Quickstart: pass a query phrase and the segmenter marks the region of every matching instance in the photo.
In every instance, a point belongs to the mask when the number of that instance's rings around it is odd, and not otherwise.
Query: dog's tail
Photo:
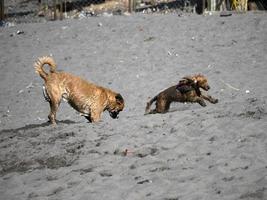
[[[56,64],[53,58],[52,57],[45,56],[38,58],[38,59],[34,64],[36,73],[40,75],[40,77],[44,79],[46,81],[49,74],[44,69],[44,65],[46,64],[48,65],[50,69],[50,73],[52,73],[56,72]]]
[[[147,103],[145,111],[145,115],[148,114],[150,114],[150,108],[154,101],[156,101],[158,97],[158,95],[154,97],[148,102]]]

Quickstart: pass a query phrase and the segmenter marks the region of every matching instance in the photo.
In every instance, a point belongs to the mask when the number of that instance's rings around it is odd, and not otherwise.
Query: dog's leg
[[[54,92],[50,92],[49,94],[50,98],[49,105],[50,103],[50,114],[48,116],[49,120],[52,124],[56,124],[56,113],[59,107],[61,99],[61,96],[59,95],[57,95],[57,91],[55,90]]]
[[[166,100],[161,98],[161,99],[156,102],[156,109],[155,109],[157,113],[164,113],[168,112],[170,106],[170,102],[166,101]]]
[[[56,124],[56,113],[59,107],[60,102],[56,102],[56,103],[52,101],[48,102],[50,103],[50,114],[48,116],[49,121],[53,124]]]
[[[91,124],[92,122],[92,120],[90,115],[88,116],[84,116]]]
[[[146,108],[145,111],[145,116],[147,114],[151,114],[150,108],[151,106],[150,102],[147,102]]]
[[[157,112],[157,110],[155,109],[151,110],[150,110],[146,113],[145,114],[145,115],[150,114],[156,114]]]
[[[197,97],[192,98],[190,101],[192,102],[196,102],[200,104],[201,106],[205,107],[206,105],[206,103],[205,103],[203,98],[197,96]]]
[[[151,113],[150,108],[153,102],[156,101],[157,101],[158,97],[158,95],[154,97],[148,102],[147,103],[145,111],[145,116],[147,114],[152,114],[153,112],[152,110],[152,113]]]
[[[165,109],[164,107],[165,112],[168,112],[170,107],[171,102],[167,101],[165,104]]]
[[[202,98],[210,102],[211,103],[215,104],[218,103],[218,99],[216,99],[208,95],[207,96],[205,95],[201,95]]]
[[[91,115],[90,119],[91,117],[91,122],[96,122],[100,121],[101,113],[101,111],[93,110],[91,111]]]
[[[55,103],[52,101],[48,102],[50,103],[50,114],[48,116],[49,121],[53,124],[56,124],[56,113],[58,109],[59,105],[59,103]]]
[[[47,92],[47,90],[44,84],[42,88],[43,94],[43,95],[46,101],[49,102],[51,101],[49,96]]]

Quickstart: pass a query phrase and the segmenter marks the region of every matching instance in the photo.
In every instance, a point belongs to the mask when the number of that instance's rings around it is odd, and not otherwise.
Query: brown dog
[[[107,110],[112,118],[117,118],[119,112],[123,110],[124,106],[124,100],[120,94],[112,91],[109,89],[95,85],[86,81],[81,78],[65,72],[60,72],[56,71],[56,64],[53,58],[44,56],[38,59],[34,64],[36,71],[45,82],[43,88],[43,92],[45,99],[49,102],[51,111],[48,117],[51,123],[56,124],[56,113],[60,104],[62,98],[66,100],[73,108],[79,112],[84,116],[91,122],[96,122],[100,120],[101,114],[103,111]],[[51,68],[49,73],[44,70],[44,65],[46,64]]]
[[[218,102],[218,99],[215,99],[210,96],[206,95],[203,95],[200,90],[200,88],[201,88],[207,91],[211,88],[209,86],[206,78],[202,75],[198,74],[199,75],[185,77],[180,81],[178,85],[175,85],[168,88],[161,92],[153,98],[148,102],[146,107],[145,114],[166,113],[169,109],[171,103],[174,102],[196,102],[200,104],[202,106],[206,106],[204,99],[214,104]],[[150,110],[151,105],[155,100],[156,102],[156,107],[154,110]]]

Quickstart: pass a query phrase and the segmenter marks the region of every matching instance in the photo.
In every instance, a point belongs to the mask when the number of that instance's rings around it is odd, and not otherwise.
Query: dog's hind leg
[[[46,101],[50,102],[51,101],[46,89],[45,85],[44,84],[42,88],[43,94],[43,95]]]
[[[156,96],[153,98],[148,102],[147,103],[145,111],[145,115],[148,114],[154,114],[154,110],[150,111],[150,108],[153,102],[157,100],[158,96]]]
[[[48,116],[49,121],[53,124],[56,124],[56,113],[59,107],[60,102],[49,101],[50,107],[50,114]]]
[[[147,102],[147,103],[145,111],[145,115],[148,114],[152,114],[150,109],[151,105],[150,102]]]
[[[162,114],[168,112],[168,111],[170,107],[170,102],[164,98],[159,98],[161,99],[157,101],[156,104],[156,113],[160,113]]]
[[[151,110],[149,110],[149,111],[145,113],[145,115],[150,114],[156,114],[157,112],[157,110],[155,109]]]
[[[49,103],[50,105],[50,112],[48,116],[49,121],[53,124],[56,124],[56,113],[59,107],[61,100],[61,96],[57,94],[56,89],[55,91],[50,93],[49,95],[50,99]]]

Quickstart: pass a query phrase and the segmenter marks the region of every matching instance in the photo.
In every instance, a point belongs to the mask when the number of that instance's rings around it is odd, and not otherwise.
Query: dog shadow
[[[4,129],[0,131],[0,136],[1,134],[10,133],[16,133],[20,131],[25,131],[37,128],[51,126],[51,123],[49,122],[43,122],[45,123],[37,124],[29,124],[19,128],[13,129]],[[60,121],[57,121],[57,124],[75,124],[76,122],[69,120],[64,120]]]

